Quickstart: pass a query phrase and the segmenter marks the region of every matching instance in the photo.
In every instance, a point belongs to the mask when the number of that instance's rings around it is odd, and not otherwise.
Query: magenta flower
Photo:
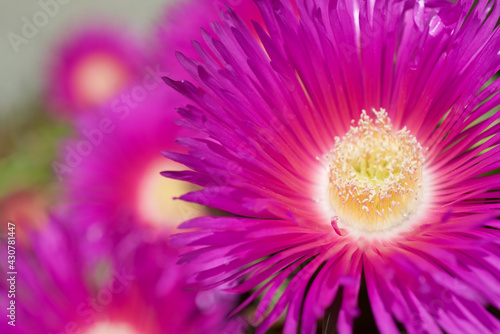
[[[190,271],[175,265],[178,258],[177,251],[169,247],[165,241],[158,243],[141,242],[136,247],[134,256],[130,256],[131,244],[137,243],[141,236],[135,232],[112,253],[99,252],[100,261],[94,266],[88,266],[85,259],[88,249],[79,247],[86,243],[83,238],[57,219],[47,223],[47,228],[31,235],[31,248],[17,244],[14,281],[15,296],[9,296],[11,281],[3,279],[0,285],[0,303],[4,312],[10,314],[8,308],[14,300],[15,318],[8,318],[15,326],[3,320],[0,326],[0,332],[13,334],[56,333],[106,334],[111,333],[130,334],[197,333],[241,333],[241,321],[227,321],[225,317],[234,303],[232,296],[213,292],[186,290],[185,277]],[[2,253],[6,259],[7,245],[2,241]],[[5,260],[0,266],[4,272],[8,272]]]
[[[133,36],[122,28],[115,27],[105,23],[93,22],[68,35],[51,60],[52,63],[47,74],[48,78],[47,101],[52,110],[58,113],[74,116],[94,110],[98,106],[111,100],[115,95],[140,76],[143,70],[144,56],[140,47]]]
[[[209,214],[206,207],[171,199],[189,191],[201,189],[187,182],[163,178],[159,173],[163,170],[181,170],[185,167],[173,161],[164,159],[160,153],[166,150],[183,149],[174,143],[175,136],[191,134],[190,130],[184,130],[174,125],[174,107],[188,100],[170,91],[164,86],[158,73],[179,73],[181,68],[179,63],[158,62],[157,64],[144,64],[147,73],[139,80],[133,82],[104,103],[94,112],[78,119],[77,126],[80,135],[63,146],[59,160],[53,164],[54,170],[65,186],[64,203],[61,207],[65,218],[72,226],[72,231],[81,236],[83,241],[80,246],[85,266],[92,267],[98,266],[103,254],[109,254],[112,265],[116,267],[124,263],[133,263],[142,276],[141,280],[145,295],[155,300],[164,289],[165,284],[175,287],[176,295],[168,294],[163,304],[158,304],[162,311],[176,314],[177,328],[168,323],[161,327],[164,332],[183,333],[238,333],[244,330],[241,317],[225,317],[236,305],[237,296],[221,293],[220,289],[204,291],[185,291],[187,278],[195,272],[209,268],[213,263],[193,264],[185,268],[172,268],[178,257],[178,251],[166,245],[166,239],[180,222],[193,217]],[[165,41],[180,48],[173,36],[166,36]],[[151,255],[152,259],[140,267],[140,258]],[[208,21],[207,15],[199,15],[197,25]],[[177,309],[177,302],[188,307]]]
[[[314,333],[318,322],[332,304],[329,321],[341,334],[355,331],[353,320],[359,316],[358,297],[364,280],[376,325],[381,333],[399,333],[402,325],[409,333],[487,333],[500,331],[500,321],[491,313],[500,308],[499,199],[499,113],[492,112],[500,105],[499,82],[494,75],[500,68],[500,30],[496,27],[500,11],[498,4],[486,1],[457,1],[298,1],[298,16],[286,1],[258,0],[266,26],[255,25],[260,41],[254,38],[243,22],[230,10],[221,15],[222,23],[212,24],[214,36],[203,33],[208,50],[194,44],[201,63],[178,54],[179,61],[200,86],[164,78],[167,83],[199,105],[179,108],[185,124],[207,135],[209,139],[181,138],[177,141],[191,150],[189,154],[171,153],[166,155],[192,170],[164,172],[167,177],[191,182],[205,189],[185,194],[182,199],[228,211],[239,217],[200,217],[184,223],[182,227],[194,230],[174,236],[173,244],[200,248],[184,254],[184,261],[209,262],[217,259],[225,262],[194,277],[202,284],[240,283],[229,291],[253,293],[241,308],[260,296],[256,319],[261,334],[287,310],[284,333]]]

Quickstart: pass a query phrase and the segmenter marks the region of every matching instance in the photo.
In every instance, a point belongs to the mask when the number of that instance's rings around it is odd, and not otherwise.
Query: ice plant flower
[[[183,262],[226,261],[194,277],[200,283],[240,283],[230,291],[253,293],[241,307],[261,296],[255,317],[261,334],[286,310],[285,333],[315,333],[317,323],[331,304],[330,320],[341,334],[355,331],[354,319],[359,316],[358,297],[364,280],[376,325],[381,333],[399,333],[402,325],[409,333],[463,333],[500,331],[500,321],[491,313],[500,308],[499,199],[500,181],[499,128],[500,82],[494,75],[500,68],[500,31],[497,27],[500,9],[495,1],[340,1],[297,0],[298,16],[284,0],[261,0],[257,2],[266,26],[255,25],[260,41],[256,40],[239,17],[228,9],[212,27],[213,34],[202,33],[209,50],[193,43],[201,62],[178,54],[179,61],[199,85],[165,78],[166,83],[196,103],[178,109],[184,124],[209,136],[205,139],[181,138],[177,141],[191,150],[188,154],[170,153],[166,156],[189,167],[190,171],[171,171],[163,175],[199,185],[205,189],[185,194],[182,199],[228,211],[237,217],[199,217],[184,223],[182,227],[193,230],[173,236],[172,245],[196,246],[200,249],[185,252]]]
[[[108,101],[142,74],[144,59],[143,51],[134,36],[123,29],[106,23],[93,22],[95,23],[86,25],[66,36],[61,45],[52,57],[47,75],[48,79],[47,86],[47,104],[55,112],[65,115],[74,116],[94,110],[98,106]]]
[[[121,248],[114,251],[121,254],[122,262],[110,261],[116,254],[100,252],[101,262],[99,266],[90,267],[86,265],[85,252],[79,247],[84,240],[64,222],[54,219],[45,228],[31,235],[31,247],[17,245],[16,252],[14,287],[15,296],[8,295],[12,281],[2,279],[0,302],[4,311],[9,309],[12,299],[15,303],[15,315],[13,325],[4,320],[0,325],[1,333],[26,334],[41,333],[124,334],[203,333],[238,333],[240,323],[226,321],[225,316],[233,305],[232,296],[185,290],[185,270],[175,265],[179,253],[168,246],[166,242],[155,244],[141,243],[135,257],[126,257],[127,249]],[[7,245],[2,242],[2,253],[6,259]],[[10,271],[3,262],[0,266],[4,272]]]

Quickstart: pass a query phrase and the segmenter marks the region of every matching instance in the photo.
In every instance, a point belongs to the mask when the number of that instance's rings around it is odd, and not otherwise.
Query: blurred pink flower
[[[497,75],[500,68],[500,6],[488,0],[428,1],[353,1],[297,0],[300,16],[286,0],[257,0],[267,27],[257,28],[259,41],[231,9],[222,13],[220,22],[212,25],[213,35],[203,34],[207,49],[194,42],[200,61],[178,54],[179,61],[197,84],[165,78],[166,83],[193,101],[179,110],[186,124],[207,138],[178,138],[178,142],[186,147],[188,154],[170,153],[165,156],[186,165],[190,170],[163,173],[169,177],[203,186],[203,190],[184,195],[180,198],[231,212],[237,217],[198,217],[181,225],[190,231],[172,236],[173,245],[188,246],[182,260],[186,262],[221,261],[220,265],[198,273],[196,284],[236,284],[228,291],[252,294],[240,307],[257,300],[257,333],[264,333],[285,313],[284,333],[316,333],[319,319],[340,333],[356,333],[355,319],[360,315],[358,300],[363,280],[378,330],[383,333],[400,333],[402,326],[410,333],[499,333],[500,321],[494,314],[500,309],[500,214],[500,163],[500,80]]]
[[[242,0],[224,1],[216,0],[212,1],[196,0],[181,1],[175,6],[170,6],[166,8],[164,15],[158,25],[157,34],[158,43],[157,56],[156,58],[163,68],[168,69],[169,75],[176,78],[180,76],[186,76],[176,57],[176,51],[182,51],[186,56],[197,59],[198,57],[195,50],[192,45],[192,40],[200,40],[202,33],[200,30],[210,31],[210,27],[213,22],[219,19],[220,11],[224,9],[226,4],[230,5],[242,18],[250,29],[253,29],[251,19],[261,24],[263,21],[257,6],[253,0]]]
[[[72,117],[92,110],[106,102],[132,82],[139,78],[143,70],[143,65],[145,61],[143,50],[134,36],[125,29],[106,23],[95,22],[91,24],[89,23],[67,35],[51,57],[49,69],[47,73],[47,104],[54,112]]]
[[[6,233],[7,221],[16,224],[17,234],[17,241],[29,247],[29,233],[34,229],[43,228],[44,224],[48,217],[47,210],[49,206],[48,195],[39,189],[31,188],[24,188],[12,192],[0,199],[0,221],[5,223],[5,226],[2,226],[3,232]]]

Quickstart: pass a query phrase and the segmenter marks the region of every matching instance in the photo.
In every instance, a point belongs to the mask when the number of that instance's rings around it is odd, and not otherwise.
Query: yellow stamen
[[[371,119],[363,109],[358,126],[352,126],[343,138],[335,137],[335,148],[328,154],[329,164],[330,194],[330,202],[333,210],[342,224],[363,232],[385,231],[408,220],[410,216],[415,210],[422,195],[422,179],[424,158],[422,147],[406,128],[395,132],[386,112],[383,108],[379,111],[373,110],[375,120]]]

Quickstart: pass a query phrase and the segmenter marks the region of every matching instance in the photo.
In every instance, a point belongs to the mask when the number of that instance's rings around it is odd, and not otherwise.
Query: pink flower
[[[179,109],[185,123],[209,138],[181,138],[177,140],[189,150],[189,154],[171,153],[166,156],[187,166],[191,171],[170,171],[163,175],[202,186],[203,190],[185,194],[181,199],[228,211],[239,217],[199,217],[185,223],[182,227],[196,230],[174,236],[173,245],[198,247],[195,252],[187,250],[183,260],[206,263],[216,260],[224,263],[196,275],[200,283],[238,284],[228,291],[252,293],[241,309],[260,296],[256,315],[257,333],[263,333],[286,311],[285,333],[315,333],[317,324],[331,305],[329,323],[341,333],[355,332],[354,319],[360,315],[358,304],[361,284],[364,280],[377,327],[381,333],[399,333],[402,325],[409,333],[451,333],[500,332],[500,322],[489,310],[500,308],[499,197],[499,129],[500,81],[494,76],[500,68],[500,31],[497,26],[500,10],[496,3],[465,1],[297,1],[298,13],[285,1],[258,0],[266,28],[255,25],[259,41],[230,9],[203,36],[207,49],[194,42],[199,62],[178,53],[178,60],[199,85],[165,78],[166,83],[196,103]]]
[[[141,76],[143,70],[144,56],[140,47],[134,37],[123,29],[104,23],[95,22],[86,25],[68,35],[55,54],[48,72],[48,84],[47,101],[49,106],[53,111],[74,117],[78,115],[92,111],[98,106],[110,101],[117,93]]]

